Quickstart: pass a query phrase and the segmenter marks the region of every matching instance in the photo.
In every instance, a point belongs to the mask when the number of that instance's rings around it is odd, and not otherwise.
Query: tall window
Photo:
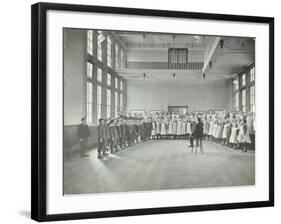
[[[250,110],[251,112],[255,112],[255,86],[254,85],[250,87]]]
[[[117,117],[118,113],[118,93],[116,90],[115,95],[115,105],[114,103],[115,109],[115,117]]]
[[[120,80],[120,90],[123,90],[123,82],[124,81]]]
[[[241,94],[242,92],[242,105],[241,103],[242,107],[242,111],[245,112],[246,112],[246,89],[242,90]]]
[[[103,35],[102,31],[98,31],[98,46],[97,53],[97,57],[99,61],[102,61],[102,45],[105,39],[104,35]]]
[[[239,110],[239,92],[236,92],[234,95],[234,110],[237,111]]]
[[[98,121],[101,117],[101,112],[102,96],[102,87],[99,85],[97,85],[97,124],[98,122]]]
[[[92,82],[89,82],[88,80],[87,85],[87,106],[86,110],[87,116],[87,121],[88,123],[92,123],[93,121],[92,117],[93,117],[92,109],[93,107],[93,86]]]
[[[121,65],[119,67],[123,68],[124,58],[124,54],[122,48],[120,51],[120,63]]]
[[[109,73],[107,73],[107,85],[110,86],[111,86],[111,74]]]
[[[112,46],[112,42],[110,36],[107,36],[107,66],[111,67],[111,60],[112,54],[111,56]]]
[[[241,79],[241,85],[242,87],[246,85],[246,74],[244,74],[246,73],[242,74]]]
[[[88,30],[87,33],[87,53],[91,55],[93,55],[93,32],[92,30]]]
[[[123,93],[120,93],[120,111],[123,111]]]
[[[115,46],[115,68],[119,68],[119,47],[117,43]]]
[[[115,88],[118,89],[118,78],[115,78]]]
[[[111,114],[111,90],[109,89],[107,89],[107,112],[106,110],[107,114],[108,119],[109,118]]]
[[[233,90],[235,91],[239,89],[239,82],[238,78],[235,78],[233,81]]]
[[[250,82],[253,82],[255,79],[255,67],[254,67],[250,69]]]
[[[255,112],[255,67],[252,67],[250,70],[249,68],[239,75],[232,80],[233,88],[233,109],[236,110],[241,110],[244,112],[249,112],[247,111]]]
[[[93,70],[93,64],[89,62],[87,62],[87,76],[88,78],[92,78]]]
[[[102,82],[102,69],[98,68],[97,69],[97,81]]]

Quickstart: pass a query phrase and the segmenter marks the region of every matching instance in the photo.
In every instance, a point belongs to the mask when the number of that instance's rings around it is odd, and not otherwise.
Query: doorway
[[[186,114],[188,113],[188,106],[168,106],[168,112],[171,113]]]

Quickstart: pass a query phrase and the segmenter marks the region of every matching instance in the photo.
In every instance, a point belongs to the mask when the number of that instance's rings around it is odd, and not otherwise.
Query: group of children
[[[189,139],[193,136],[195,129],[198,117],[200,117],[203,123],[203,139],[213,141],[227,146],[236,149],[240,148],[246,153],[248,145],[254,142],[254,114],[246,114],[240,111],[235,113],[223,112],[194,113],[187,115],[170,113],[166,113],[156,114],[152,122],[152,139]]]
[[[190,139],[190,146],[193,150],[193,139],[196,138],[196,146],[200,141],[200,149],[201,151],[202,139],[212,141],[236,149],[241,149],[246,153],[248,145],[253,142],[254,130],[254,118],[253,114],[246,114],[242,112],[231,113],[227,112],[214,112],[184,114],[172,113],[164,112],[144,117],[140,116],[122,115],[115,119],[100,119],[98,129],[98,158],[101,159],[108,154],[107,151],[114,153],[138,143],[144,142],[151,139],[153,140],[162,139]],[[197,131],[202,127],[202,134]]]
[[[111,153],[115,153],[121,150],[132,146],[137,143],[144,142],[151,139],[152,125],[151,118],[146,119],[142,118],[129,117],[125,116],[120,116],[119,118],[113,119],[102,119],[104,118],[99,119],[98,134],[98,158],[101,159],[105,156],[108,155],[107,151],[110,151]]]

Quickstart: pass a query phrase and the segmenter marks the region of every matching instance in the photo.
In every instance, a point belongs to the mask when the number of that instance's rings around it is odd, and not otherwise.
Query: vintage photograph
[[[63,177],[63,195],[148,191],[219,187],[251,186],[255,185],[255,39],[250,37],[217,36],[182,33],[166,33],[114,30],[99,30],[94,27],[88,29],[63,28]]]

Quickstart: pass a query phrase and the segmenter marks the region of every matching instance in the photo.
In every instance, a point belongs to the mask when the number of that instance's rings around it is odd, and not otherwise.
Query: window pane
[[[245,72],[242,76],[242,78],[241,82],[242,86],[245,86],[246,84],[246,76]]]
[[[115,78],[115,88],[118,89],[118,78]]]
[[[102,90],[101,86],[98,85],[97,88],[97,104],[101,104],[102,102],[102,92],[101,94]]]
[[[111,66],[111,46],[112,44],[110,36],[107,36],[107,64],[110,68]]]
[[[115,92],[115,117],[117,117],[118,113],[118,92]]]
[[[87,121],[88,123],[92,123],[92,119],[93,115],[92,111],[93,103],[93,83],[89,82],[87,82],[87,102],[86,109],[87,117]]]
[[[98,60],[102,61],[102,44],[105,39],[104,35],[103,35],[102,31],[98,31],[98,50],[97,54]]]
[[[244,90],[246,89],[242,90],[242,111],[245,112],[246,112],[246,90]]]
[[[120,97],[120,111],[123,111],[123,94],[121,92]]]
[[[250,71],[250,82],[253,82],[255,79],[255,67],[253,67]]]
[[[235,111],[239,110],[239,92],[236,92],[234,96],[234,110],[237,110]]]
[[[98,121],[101,117],[102,116],[101,113],[102,95],[102,87],[99,85],[97,85],[97,124],[98,122]]]
[[[111,86],[111,74],[109,73],[107,73],[107,85],[110,86]]]
[[[97,81],[102,82],[102,70],[99,68],[97,68]]]
[[[123,59],[124,55],[122,48],[120,51],[120,65],[121,63],[120,67],[123,68],[124,58]]]
[[[93,64],[89,62],[87,62],[87,77],[92,78]]]
[[[239,80],[237,78],[233,80],[233,90],[238,90],[239,88]]]
[[[109,89],[107,89],[107,117],[110,117],[111,113],[111,90]]]
[[[92,30],[88,30],[87,33],[87,50],[88,54],[93,55],[93,32]]]
[[[121,79],[120,82],[120,90],[123,90],[123,84]]]
[[[115,68],[119,68],[119,48],[117,43],[115,46]]]
[[[251,86],[250,89],[250,108],[251,112],[255,112],[255,86]]]

